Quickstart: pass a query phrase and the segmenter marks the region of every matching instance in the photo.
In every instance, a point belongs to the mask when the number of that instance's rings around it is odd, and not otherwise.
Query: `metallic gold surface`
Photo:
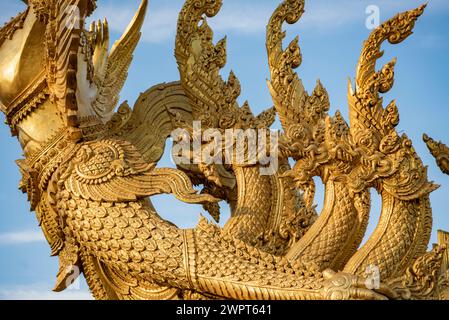
[[[95,298],[102,299],[448,299],[448,236],[440,231],[438,245],[427,253],[432,226],[432,215],[429,196],[438,186],[428,181],[427,171],[407,136],[398,134],[399,111],[394,102],[384,107],[381,95],[393,87],[395,60],[376,72],[376,62],[383,55],[379,48],[386,40],[395,45],[409,37],[416,21],[424,12],[425,6],[398,15],[375,29],[364,44],[354,85],[350,83],[348,95],[350,124],[338,112],[331,117],[328,93],[319,81],[312,94],[307,93],[295,69],[302,64],[298,38],[283,48],[283,23],[295,24],[304,13],[304,0],[284,0],[274,12],[267,26],[267,48],[271,77],[268,83],[275,107],[255,117],[247,103],[239,107],[240,84],[233,72],[225,82],[219,74],[226,63],[226,40],[213,44],[213,32],[204,16],[211,18],[218,14],[222,0],[187,0],[179,16],[175,54],[180,72],[180,81],[156,86],[141,94],[132,110],[125,101],[115,112],[134,52],[139,41],[148,1],[144,0],[126,32],[109,51],[108,22],[98,22],[86,30],[83,23],[96,7],[94,0],[28,0],[29,8],[0,30],[0,104],[13,134],[18,136],[26,158],[17,162],[23,177],[19,187],[26,193],[54,256],[59,256],[60,267],[54,291],[60,292],[70,285],[74,268],[82,271]],[[260,174],[261,162],[243,165],[236,161],[227,165],[202,162],[173,169],[156,167],[164,152],[166,141],[175,129],[184,128],[193,142],[192,121],[201,121],[202,130],[215,129],[222,133],[230,129],[269,129],[277,114],[280,118],[283,129],[279,147],[279,170],[270,176]],[[202,204],[216,221],[221,217],[217,201],[226,200],[232,208],[232,216],[223,229],[202,219],[196,229],[182,230],[160,217],[151,203],[151,196],[170,193],[185,204]],[[382,195],[382,212],[378,226],[365,245],[360,247],[369,220],[371,187]],[[322,212],[318,216],[313,205],[315,189],[313,177],[320,177],[325,185],[326,195]],[[449,171],[446,148],[425,137],[442,170]],[[80,28],[69,28],[63,17],[73,6],[80,15]],[[375,285],[368,286],[367,270],[374,270],[381,281]],[[199,195],[194,185],[205,186]],[[289,158],[296,162],[291,168]]]
[[[424,140],[426,143],[431,153],[435,158],[438,166],[445,174],[449,175],[449,147],[447,147],[444,143],[435,141],[433,139],[426,135],[423,136]]]

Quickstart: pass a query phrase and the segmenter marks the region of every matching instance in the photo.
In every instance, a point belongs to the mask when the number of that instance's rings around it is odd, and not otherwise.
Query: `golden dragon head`
[[[134,51],[139,41],[148,1],[143,0],[137,13],[122,38],[109,51],[109,33],[107,21],[92,24],[90,29],[85,28],[86,20],[96,8],[96,0],[27,0],[27,9],[0,29],[0,106],[14,135],[18,136],[28,158],[37,154],[58,136],[65,135],[70,141],[76,141],[83,137],[85,127],[100,126],[110,120],[117,105],[120,92],[124,84]]]
[[[326,181],[329,177],[346,179],[356,193],[370,187],[379,187],[382,179],[382,188],[400,198],[411,199],[435,190],[436,186],[427,181],[427,171],[414,150],[411,141],[405,136],[399,136],[395,128],[399,123],[399,113],[395,101],[384,108],[380,94],[388,92],[394,84],[394,73],[395,59],[377,72],[376,61],[383,56],[381,45],[387,40],[392,44],[400,43],[410,36],[416,21],[424,13],[425,5],[398,15],[376,28],[365,43],[357,70],[355,90],[350,86],[348,97],[349,103],[350,125],[348,125],[339,112],[333,117],[327,115],[330,107],[328,94],[319,81],[312,95],[306,92],[298,75],[293,71],[301,65],[302,59],[297,37],[284,49],[282,44],[285,34],[282,29],[283,23],[296,23],[304,11],[304,0],[285,0],[276,10],[272,16],[267,29],[267,46],[271,78],[268,84],[285,133],[281,142],[282,154],[297,160],[296,166],[289,174],[300,184],[307,186],[313,176],[320,176]]]
[[[438,142],[430,137],[428,135],[424,134],[423,139],[432,155],[436,160],[437,164],[439,167],[445,174],[449,174],[449,149],[445,144],[440,141],[441,142]]]
[[[328,93],[319,80],[313,92],[310,96],[305,89],[298,75],[294,70],[302,64],[302,56],[297,36],[284,50],[283,43],[286,34],[283,30],[283,23],[295,24],[302,17],[305,5],[304,0],[285,0],[277,8],[272,15],[267,28],[267,37],[266,41],[271,79],[267,82],[278,115],[284,131],[280,143],[280,154],[284,157],[292,158],[297,161],[293,169],[287,172],[285,176],[291,177],[300,189],[305,190],[306,200],[309,205],[313,204],[314,188],[313,176],[319,176],[325,181],[331,177],[347,173],[350,169],[351,160],[354,156],[348,141],[349,135],[349,128],[339,111],[333,117],[329,115],[330,103]]]

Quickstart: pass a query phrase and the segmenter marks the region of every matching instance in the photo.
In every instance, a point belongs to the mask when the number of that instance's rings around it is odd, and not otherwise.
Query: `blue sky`
[[[385,100],[396,99],[401,112],[400,132],[405,132],[413,139],[415,147],[429,169],[430,179],[443,186],[431,195],[434,214],[434,229],[449,229],[448,204],[449,178],[439,171],[421,139],[423,132],[449,143],[448,119],[449,115],[448,101],[449,47],[449,2],[445,0],[430,0],[426,13],[417,24],[414,35],[398,47],[386,46],[386,55],[382,62],[398,57],[395,87]],[[347,116],[346,86],[348,77],[354,77],[356,65],[363,42],[371,32],[365,27],[367,6],[375,4],[380,8],[381,20],[386,20],[399,12],[419,6],[424,1],[408,0],[340,0],[336,1],[310,0],[306,2],[306,15],[297,25],[286,27],[289,39],[299,34],[304,61],[298,71],[307,89],[312,90],[317,79],[321,80],[330,93],[333,113],[338,109]],[[89,299],[89,295],[85,283],[81,281],[78,288],[62,294],[54,294],[50,292],[54,284],[58,266],[57,258],[49,258],[50,253],[24,195],[18,191],[19,171],[14,162],[21,157],[21,151],[16,140],[10,137],[8,126],[2,125],[0,131],[0,299],[14,298],[19,299]],[[265,47],[265,25],[280,0],[225,0],[221,14],[209,22],[215,31],[215,41],[228,34],[228,62],[224,74],[234,69],[242,84],[241,102],[248,100],[256,114],[273,105],[266,86],[266,80],[269,76]],[[182,0],[151,0],[141,42],[137,49],[129,78],[121,97],[132,105],[139,93],[156,84],[179,79],[174,53],[174,45],[177,15],[183,4]],[[94,15],[96,19],[107,17],[111,27],[111,38],[118,39],[141,1],[98,0],[98,9]],[[192,227],[197,223],[202,207],[178,205],[170,196],[155,197],[155,205],[162,216],[176,223],[181,227]],[[0,25],[25,7],[20,0],[2,0],[0,6]],[[380,211],[380,199],[375,195],[370,231],[375,227]],[[172,166],[168,155],[161,162],[160,166]],[[318,205],[322,204],[322,191],[316,199]],[[435,231],[431,242],[437,241]],[[2,114],[0,120],[5,122]]]

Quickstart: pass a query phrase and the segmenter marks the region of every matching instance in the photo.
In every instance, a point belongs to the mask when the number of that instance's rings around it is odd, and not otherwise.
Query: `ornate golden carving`
[[[97,26],[92,25],[91,30],[95,46],[93,60],[95,75],[94,80],[97,84],[99,91],[95,101],[93,104],[93,108],[97,115],[105,122],[109,121],[119,101],[119,95],[127,77],[127,72],[133,57],[133,53],[140,39],[140,30],[144,21],[147,5],[147,1],[143,1],[139,9],[125,34],[113,46],[110,53],[106,52],[109,48],[109,34],[107,20],[103,23],[99,22]]]
[[[441,273],[439,281],[439,298],[443,300],[449,300],[449,233],[440,230],[438,233],[438,245],[444,249],[442,266]]]
[[[25,19],[28,13],[28,9],[11,20],[11,21],[7,23],[1,28],[0,33],[0,46],[2,45],[5,40],[10,39],[12,38],[15,32],[23,27]]]
[[[187,0],[179,16],[175,55],[179,66],[181,81],[154,86],[139,97],[132,110],[126,101],[114,112],[138,41],[148,2],[144,0],[125,34],[108,53],[109,38],[107,21],[94,23],[89,30],[84,29],[84,19],[95,9],[95,0],[30,0],[28,9],[0,30],[0,50],[24,42],[20,57],[33,50],[45,57],[44,69],[23,69],[20,64],[11,74],[12,82],[26,72],[41,75],[30,79],[25,88],[1,87],[0,100],[12,130],[18,137],[25,151],[25,159],[17,161],[22,175],[21,188],[27,195],[54,256],[59,256],[60,267],[54,291],[65,290],[74,271],[82,271],[95,299],[446,299],[448,290],[446,236],[440,232],[440,244],[427,253],[432,221],[429,194],[438,187],[428,181],[426,170],[406,135],[400,136],[394,128],[399,124],[399,111],[394,101],[384,108],[380,94],[392,89],[395,60],[376,72],[375,64],[382,55],[379,48],[385,40],[397,45],[408,37],[425,6],[400,14],[374,30],[364,45],[357,72],[355,87],[348,90],[350,124],[338,112],[331,117],[329,95],[319,80],[312,94],[307,93],[295,69],[302,63],[298,37],[284,50],[283,22],[296,23],[304,12],[304,0],[286,0],[274,11],[267,28],[267,47],[271,77],[268,83],[275,107],[255,117],[248,103],[239,106],[240,84],[233,72],[225,82],[219,74],[226,62],[226,40],[213,44],[213,32],[206,21],[219,13],[222,0]],[[179,163],[177,169],[157,168],[168,138],[175,129],[184,129],[190,142],[197,142],[193,121],[201,122],[201,134],[215,128],[224,137],[228,129],[254,129],[258,138],[266,138],[277,113],[284,129],[279,143],[279,169],[268,176],[261,173],[262,161],[239,163],[234,153],[230,164],[210,163],[203,159],[189,164]],[[217,201],[226,200],[232,208],[232,216],[222,229],[203,218],[195,229],[182,230],[158,216],[149,197],[168,192],[184,203],[200,204],[218,221],[221,215]],[[368,242],[359,248],[366,231],[370,210],[370,187],[382,194],[383,206],[380,222]],[[315,190],[314,177],[320,177],[325,185],[326,195],[322,213],[318,216],[313,205]],[[441,167],[446,170],[445,147],[425,138]],[[80,26],[71,28],[63,18],[75,7],[79,10]],[[36,120],[47,114],[49,109],[62,120],[44,126]],[[36,35],[36,30],[45,30],[45,41],[37,46],[26,41]],[[379,280],[365,279],[367,270],[375,271]],[[249,155],[249,141],[240,153]],[[200,194],[195,191],[194,185],[205,186]],[[289,163],[291,157],[296,162],[292,169]],[[209,148],[212,143],[199,142]]]

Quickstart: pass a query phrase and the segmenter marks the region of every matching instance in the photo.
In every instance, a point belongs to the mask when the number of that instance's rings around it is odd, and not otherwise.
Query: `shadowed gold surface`
[[[213,43],[213,30],[206,21],[219,13],[222,0],[187,0],[179,14],[175,53],[181,81],[158,85],[141,94],[132,109],[125,101],[115,112],[139,38],[149,1],[144,0],[123,36],[109,49],[109,27],[107,21],[93,23],[88,31],[83,23],[96,7],[94,0],[29,0],[27,10],[0,29],[0,104],[9,125],[21,144],[26,158],[16,161],[23,176],[19,187],[26,193],[54,256],[59,256],[60,267],[54,291],[63,291],[71,284],[73,270],[81,270],[95,299],[286,299],[304,300],[335,299],[448,299],[448,235],[439,231],[439,244],[427,252],[432,226],[432,214],[429,196],[438,186],[427,180],[427,171],[408,137],[397,132],[399,110],[394,101],[384,107],[381,95],[393,88],[395,59],[378,71],[375,64],[383,55],[379,48],[386,41],[396,45],[410,36],[416,21],[424,12],[425,6],[400,14],[375,29],[364,44],[354,84],[350,83],[348,92],[349,124],[340,113],[330,116],[330,101],[326,88],[319,82],[309,95],[295,70],[301,65],[302,57],[298,37],[284,48],[283,23],[295,24],[304,13],[304,0],[284,0],[268,22],[266,42],[270,72],[268,84],[275,107],[255,116],[248,103],[239,106],[240,84],[233,72],[226,81],[219,75],[226,62],[226,39]],[[192,133],[192,121],[201,121],[203,131],[214,128],[223,133],[229,129],[269,129],[277,116],[281,119],[283,131],[280,141],[280,168],[273,176],[265,176],[260,173],[261,164],[242,165],[236,162],[225,166],[215,164],[179,165],[177,169],[156,168],[172,131],[181,127]],[[220,218],[219,200],[228,201],[233,215],[222,229],[203,218],[195,229],[182,230],[159,216],[151,202],[151,196],[172,193],[177,200],[189,204],[202,204],[216,221]],[[366,233],[371,208],[370,188],[375,188],[382,196],[382,213],[377,228],[364,246],[359,247]],[[447,147],[424,137],[443,171],[448,171]],[[315,177],[320,177],[325,185],[326,196],[321,214],[314,212]],[[378,269],[380,284],[372,288],[367,285],[367,269]],[[74,9],[80,16],[80,28],[70,28],[67,23],[67,12]],[[194,185],[205,186],[200,194],[195,191]]]

